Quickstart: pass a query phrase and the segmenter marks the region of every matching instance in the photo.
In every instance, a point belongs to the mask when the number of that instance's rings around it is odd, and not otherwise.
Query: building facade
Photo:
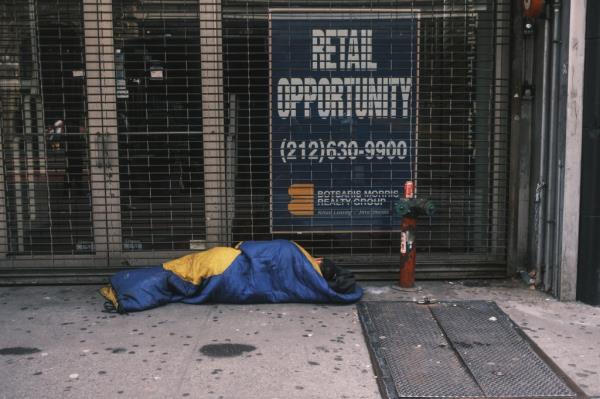
[[[539,270],[538,282],[546,288],[558,287],[560,278],[536,264],[536,212],[535,185],[539,162],[534,132],[540,120],[539,90],[533,95],[526,90],[546,64],[552,69],[552,48],[547,63],[530,51],[543,43],[545,25],[554,26],[552,3],[541,17],[533,18],[535,33],[523,29],[522,8],[509,0],[283,1],[228,0],[1,0],[0,5],[0,79],[1,123],[0,270],[5,279],[82,279],[106,275],[118,268],[156,264],[195,250],[247,240],[293,239],[317,255],[330,257],[367,278],[396,278],[401,237],[394,206],[407,180],[415,181],[417,197],[433,199],[438,210],[434,216],[420,218],[417,232],[418,274],[421,278],[505,277],[519,270]],[[562,2],[557,27],[568,36],[569,24],[563,21],[574,2]],[[562,47],[556,56],[568,64],[568,55]]]

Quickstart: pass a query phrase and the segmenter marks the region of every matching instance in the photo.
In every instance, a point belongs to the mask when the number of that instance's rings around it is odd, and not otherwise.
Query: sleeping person
[[[320,303],[350,303],[360,300],[363,292],[351,272],[337,266],[328,259],[315,258],[295,242],[284,240],[242,242],[234,248],[218,247],[184,256],[158,266],[120,271],[110,278],[110,284],[99,291],[110,307],[121,313],[143,310],[174,302],[197,304],[208,302],[217,303],[274,303],[297,302]]]

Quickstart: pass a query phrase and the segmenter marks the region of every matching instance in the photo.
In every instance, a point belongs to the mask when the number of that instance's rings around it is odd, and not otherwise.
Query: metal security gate
[[[340,14],[345,21],[359,20],[367,14],[384,17],[395,12],[403,13],[418,21],[417,44],[407,56],[415,56],[418,93],[416,112],[419,118],[411,139],[415,149],[413,174],[419,195],[433,199],[439,207],[435,217],[421,219],[418,230],[419,272],[421,277],[506,276],[507,158],[508,81],[506,65],[509,40],[510,1],[501,0],[430,0],[425,1],[361,2],[356,1],[298,2],[229,1],[223,4],[223,33],[225,96],[231,101],[228,108],[233,114],[236,148],[234,240],[286,238],[294,239],[317,254],[330,256],[362,273],[364,278],[397,277],[400,235],[393,227],[384,232],[374,224],[357,219],[353,225],[360,227],[350,231],[338,231],[339,220],[295,232],[293,224],[285,234],[274,231],[275,189],[287,189],[273,180],[279,166],[273,170],[273,158],[280,148],[275,142],[271,117],[275,114],[273,100],[275,81],[269,78],[277,74],[272,40],[278,35],[293,38],[298,25],[273,24],[274,12],[293,14],[295,18],[307,10],[316,14]],[[336,179],[336,166],[330,169],[329,176],[317,175],[316,157],[310,167],[302,163],[294,173],[309,181]],[[377,161],[359,157],[370,149],[359,141],[354,172],[362,166],[371,169]],[[303,76],[294,58],[285,69],[283,76]],[[379,180],[401,191],[401,184],[393,172]],[[350,188],[365,189],[376,186],[373,179],[365,184],[356,178]],[[340,132],[325,128],[325,142],[338,141]],[[287,49],[291,57],[300,46],[291,39]],[[294,140],[295,131],[292,125],[284,139]],[[301,157],[301,148],[295,148],[297,157]],[[382,24],[379,32],[386,32],[387,27]],[[373,24],[373,36],[379,27]],[[313,125],[316,131],[323,126]],[[311,156],[307,147],[306,158]]]
[[[357,147],[345,161],[331,162],[331,176],[318,175],[317,159],[290,168],[290,176],[315,176],[335,187],[338,168],[351,170],[350,190],[399,191],[406,176],[416,181],[419,195],[433,199],[438,204],[438,215],[421,220],[417,236],[421,277],[500,276],[506,273],[507,105],[507,60],[510,7],[509,0],[446,0],[375,2],[342,1],[312,2],[185,0],[5,0],[0,3],[0,159],[2,191],[0,197],[0,270],[4,276],[70,276],[98,275],[117,267],[157,264],[188,252],[245,240],[294,239],[315,254],[329,256],[368,277],[394,276],[398,267],[399,234],[390,211],[390,197],[376,219],[351,216],[305,219],[306,215],[291,215],[303,226],[287,228],[275,211],[281,203],[277,193],[288,193],[284,208],[302,185],[280,186],[281,170],[273,157],[280,143],[273,141],[272,74],[283,71],[293,75],[299,68],[275,66],[273,42],[293,33],[288,22],[274,22],[273,15],[341,15],[335,23],[370,24],[374,52],[381,51],[380,45],[409,35],[405,54],[414,90],[405,100],[405,119],[390,122],[390,138],[394,130],[407,132],[407,139],[374,139]],[[323,118],[315,126],[327,136],[339,134],[327,127],[332,119]],[[360,135],[362,119],[349,131]],[[404,58],[390,58],[390,71]],[[404,86],[398,85],[397,99],[401,104]],[[364,79],[374,78],[377,72],[366,72]],[[366,21],[384,19],[388,25]],[[278,50],[295,51],[291,44]],[[388,149],[378,148],[380,140]]]
[[[1,24],[6,31],[2,41],[2,82],[7,83],[2,95],[2,159],[4,189],[2,193],[2,271],[17,276],[31,272],[49,276],[97,274],[108,268],[159,263],[191,249],[205,249],[209,238],[214,244],[223,240],[205,212],[205,159],[203,151],[208,148],[221,159],[203,140],[212,137],[204,121],[217,126],[215,114],[202,109],[203,98],[211,99],[212,87],[202,85],[204,71],[217,70],[218,61],[201,55],[201,36],[214,36],[215,28],[209,20],[200,20],[201,6],[196,2],[156,2],[88,0],[33,0],[3,2],[0,11]],[[215,44],[203,43],[206,54],[216,54]],[[219,225],[223,223],[213,207],[211,217]],[[223,197],[212,187],[212,196]],[[217,15],[209,10],[203,16]]]

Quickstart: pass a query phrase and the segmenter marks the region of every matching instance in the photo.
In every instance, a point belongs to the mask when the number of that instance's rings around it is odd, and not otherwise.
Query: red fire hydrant
[[[416,248],[415,244],[416,226],[417,219],[411,216],[406,216],[402,218],[401,227],[400,265],[399,285],[404,288],[409,288],[413,287],[415,279]]]
[[[399,285],[403,288],[411,288],[414,286],[415,276],[416,254],[416,236],[417,216],[422,215],[432,216],[435,211],[435,207],[432,201],[414,198],[414,185],[412,181],[406,181],[404,189],[405,198],[400,199],[394,206],[395,213],[402,217],[401,227],[400,260],[400,266]]]

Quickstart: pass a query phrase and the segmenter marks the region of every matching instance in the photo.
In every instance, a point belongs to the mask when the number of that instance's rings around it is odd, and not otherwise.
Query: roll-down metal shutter
[[[270,180],[270,149],[277,154],[280,146],[270,143],[269,84],[269,74],[275,67],[269,63],[269,36],[282,35],[290,40],[289,53],[296,51],[295,35],[285,25],[279,24],[269,32],[269,11],[277,10],[297,14],[307,9],[328,14],[342,14],[352,28],[351,18],[359,19],[363,13],[383,16],[392,12],[406,13],[418,21],[417,44],[406,57],[417,58],[418,118],[411,144],[416,150],[412,174],[420,196],[434,199],[439,211],[433,218],[420,218],[417,237],[418,269],[423,277],[480,276],[505,275],[507,156],[507,78],[502,67],[509,39],[508,22],[510,5],[508,1],[469,0],[431,1],[362,2],[289,2],[229,1],[223,6],[223,35],[225,92],[235,113],[236,157],[234,240],[254,239],[293,238],[318,254],[327,255],[364,273],[365,277],[395,276],[397,272],[400,234],[394,231],[379,231],[380,227],[363,222],[359,231],[329,233],[323,232],[273,233],[273,216],[270,212],[271,193],[276,183]],[[351,161],[371,169],[380,160],[359,158]],[[367,190],[373,182],[364,183],[357,179],[352,188]],[[296,64],[290,63],[287,76],[299,76]],[[393,176],[383,180],[390,188],[397,184]],[[380,26],[380,36],[388,33],[386,26]],[[329,228],[334,231],[340,220],[334,220]],[[377,35],[378,25],[373,23],[373,36]],[[339,132],[333,131],[334,140],[340,140]],[[322,226],[313,230],[328,230]]]
[[[389,190],[401,193],[404,180],[414,179],[419,197],[431,198],[437,205],[437,214],[419,219],[417,240],[419,276],[435,278],[506,275],[508,73],[507,68],[510,7],[509,0],[285,1],[227,0],[7,0],[0,2],[0,184],[0,270],[5,277],[99,275],[120,267],[156,264],[191,251],[248,240],[293,239],[318,256],[328,256],[369,278],[391,277],[397,274],[400,236],[390,197],[372,205],[378,216],[360,217],[351,204],[338,215],[319,216],[311,204],[311,212],[281,216],[293,200],[295,189],[310,189],[314,196],[320,187],[360,194]],[[351,51],[341,57],[342,35],[370,36],[372,42],[359,42],[375,54],[370,64],[347,67],[366,84],[375,82],[382,70],[402,75],[408,91],[397,85],[396,106],[406,100],[403,118],[381,124],[381,112],[390,117],[390,109],[372,108],[373,115],[350,117],[350,108],[323,117],[315,96],[312,121],[282,117],[277,128],[274,76],[303,77],[312,71],[333,81],[333,71],[322,75],[310,58],[311,38],[304,33],[322,25],[322,32],[337,30],[328,43],[337,48],[338,71],[344,57],[361,57]],[[316,148],[297,148],[298,159],[276,157],[292,143]],[[306,64],[297,64],[294,57],[308,50]],[[351,153],[340,152],[350,143]]]

